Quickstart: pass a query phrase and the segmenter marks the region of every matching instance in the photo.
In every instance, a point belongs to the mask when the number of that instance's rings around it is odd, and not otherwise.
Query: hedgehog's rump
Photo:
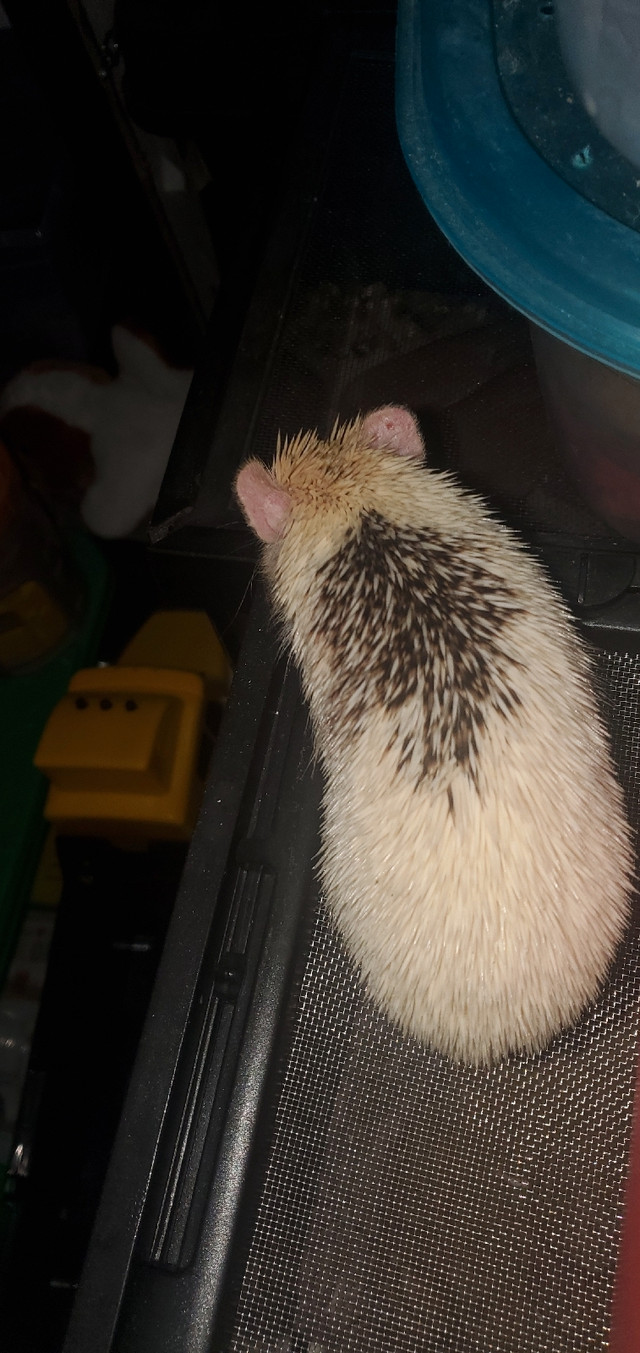
[[[582,748],[578,780],[566,769],[553,718],[541,739],[520,716],[513,727],[510,763],[499,739],[493,744],[491,727],[484,747],[480,788],[461,770],[447,784],[424,782],[417,791],[381,761],[371,775],[371,748],[363,745],[335,773],[329,768],[323,829],[322,876],[327,900],[368,990],[394,1022],[447,1055],[473,1062],[491,1061],[512,1051],[534,1051],[574,1020],[598,993],[627,922],[630,855],[619,790],[597,740]]]

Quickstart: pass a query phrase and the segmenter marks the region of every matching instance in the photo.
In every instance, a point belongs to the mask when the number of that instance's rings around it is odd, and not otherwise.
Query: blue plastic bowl
[[[588,201],[547,164],[517,125],[503,94],[496,63],[490,0],[399,0],[397,44],[397,124],[403,152],[420,194],[443,233],[468,264],[511,305],[562,342],[633,377],[640,375],[640,235]]]

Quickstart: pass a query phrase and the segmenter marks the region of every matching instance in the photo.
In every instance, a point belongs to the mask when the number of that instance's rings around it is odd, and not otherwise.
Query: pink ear
[[[246,518],[260,539],[266,543],[271,543],[282,536],[291,508],[291,500],[289,494],[276,484],[269,473],[258,460],[250,460],[242,467],[236,479],[235,491]]]
[[[405,408],[398,406],[386,406],[367,415],[363,421],[363,431],[372,446],[388,449],[403,457],[421,460],[424,456],[425,448],[418,425],[413,415]]]

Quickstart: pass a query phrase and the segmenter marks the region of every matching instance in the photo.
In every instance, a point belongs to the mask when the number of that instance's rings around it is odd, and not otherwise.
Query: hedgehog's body
[[[536,1050],[576,1018],[597,994],[626,924],[631,870],[629,833],[590,683],[587,661],[563,607],[536,563],[476,499],[464,493],[448,476],[419,467],[420,435],[406,410],[381,410],[324,443],[308,435],[279,451],[270,474],[252,462],[239,475],[238,492],[246,513],[265,543],[267,573],[301,670],[326,777],[321,868],[325,895],[345,942],[372,996],[401,1028],[454,1058],[487,1062],[514,1050]]]

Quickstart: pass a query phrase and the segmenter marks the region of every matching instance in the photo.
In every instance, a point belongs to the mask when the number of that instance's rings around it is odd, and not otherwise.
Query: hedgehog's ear
[[[262,463],[256,460],[250,460],[242,467],[235,482],[235,492],[247,520],[258,536],[264,543],[270,543],[282,537],[291,509],[291,499],[286,490],[277,485]]]
[[[403,457],[419,460],[424,458],[425,448],[417,422],[412,414],[405,408],[398,406],[387,406],[371,412],[363,419],[363,432],[370,445],[391,450]]]

